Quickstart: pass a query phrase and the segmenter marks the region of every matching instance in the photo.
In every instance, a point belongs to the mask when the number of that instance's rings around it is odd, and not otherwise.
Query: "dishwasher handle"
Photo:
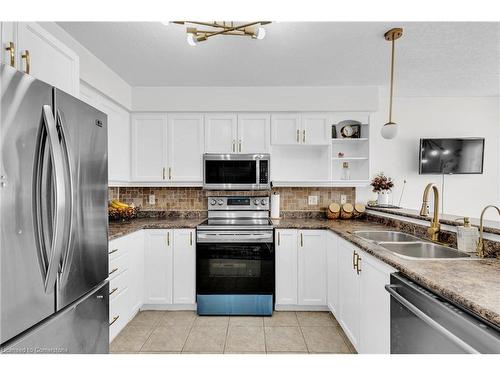
[[[467,353],[470,354],[479,354],[479,352],[458,337],[441,325],[400,295],[396,290],[401,285],[394,284],[385,285],[385,288],[393,298],[420,319],[434,329],[449,339]]]

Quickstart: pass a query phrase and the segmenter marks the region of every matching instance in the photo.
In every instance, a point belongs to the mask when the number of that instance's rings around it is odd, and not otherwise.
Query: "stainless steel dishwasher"
[[[416,283],[395,272],[391,277],[391,283],[385,287],[391,296],[391,353],[399,354],[443,354],[478,353],[500,353],[500,327],[494,326],[486,322],[479,317],[465,310],[430,292]]]

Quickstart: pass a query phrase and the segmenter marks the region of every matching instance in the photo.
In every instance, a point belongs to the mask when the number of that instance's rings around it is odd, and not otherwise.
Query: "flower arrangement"
[[[372,188],[373,186],[373,192],[380,193],[380,192],[391,191],[394,186],[394,184],[393,180],[389,177],[385,176],[383,172],[381,172],[375,176],[372,180],[371,183]]]

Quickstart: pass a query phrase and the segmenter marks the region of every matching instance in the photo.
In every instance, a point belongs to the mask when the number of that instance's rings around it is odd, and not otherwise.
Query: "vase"
[[[386,206],[389,205],[389,192],[387,191],[380,191],[382,192],[378,192],[377,204],[381,206],[384,205]]]

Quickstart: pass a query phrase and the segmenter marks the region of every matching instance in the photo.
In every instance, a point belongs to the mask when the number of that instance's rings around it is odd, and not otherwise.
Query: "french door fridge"
[[[0,306],[0,346],[4,352],[21,352],[95,353],[108,352],[108,321],[107,190],[107,118],[105,114],[60,90],[1,63],[0,82],[1,103],[0,112],[0,249],[1,253],[0,264],[1,297]]]

